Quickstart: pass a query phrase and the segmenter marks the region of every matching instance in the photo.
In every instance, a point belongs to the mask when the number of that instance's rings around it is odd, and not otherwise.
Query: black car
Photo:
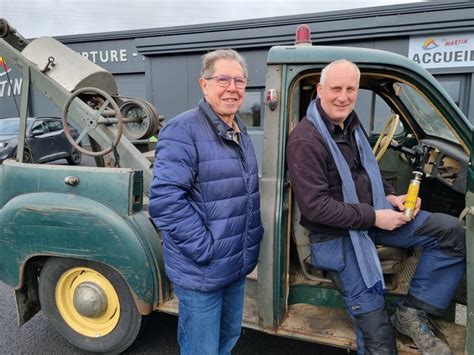
[[[79,165],[82,159],[82,154],[70,144],[65,135],[61,118],[41,117],[27,119],[27,125],[24,156],[23,162],[40,163],[44,163],[65,158],[70,165]],[[17,149],[19,128],[19,117],[0,119],[0,164],[6,159],[11,158],[15,158]],[[71,128],[72,137],[77,137],[78,133],[75,129]]]

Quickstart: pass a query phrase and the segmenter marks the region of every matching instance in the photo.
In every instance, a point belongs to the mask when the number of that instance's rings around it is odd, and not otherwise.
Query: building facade
[[[247,58],[249,69],[249,82],[242,114],[253,136],[257,151],[261,151],[261,136],[263,132],[263,95],[265,84],[267,52],[271,46],[293,44],[297,24],[306,23],[312,28],[312,44],[362,47],[386,50],[409,57],[429,70],[441,83],[468,118],[474,123],[474,2],[444,1],[407,4],[342,11],[186,26],[57,37],[59,41],[113,73],[121,95],[143,98],[155,104],[160,114],[169,119],[183,111],[195,107],[202,95],[198,83],[201,56],[209,50],[220,48],[235,48]],[[0,118],[18,115],[14,98],[18,98],[22,83],[20,77],[0,62]],[[31,94],[30,116],[61,115],[61,109],[55,107],[35,89]]]

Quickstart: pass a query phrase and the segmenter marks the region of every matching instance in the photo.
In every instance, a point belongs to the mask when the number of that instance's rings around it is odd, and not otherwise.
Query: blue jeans
[[[437,313],[448,307],[466,268],[465,258],[451,255],[440,249],[436,238],[428,235],[417,235],[416,231],[421,227],[430,214],[421,210],[417,217],[409,223],[392,231],[381,230],[374,228],[368,234],[375,240],[374,244],[407,248],[412,247],[422,247],[423,251],[410,284],[410,288],[407,296],[411,303],[430,313]],[[312,243],[312,258],[314,266],[328,270],[328,275],[340,292],[351,318],[355,320],[356,332],[359,354],[364,354],[364,338],[370,339],[371,335],[359,325],[357,321],[384,307],[384,293],[381,287],[366,287],[359,269],[352,244],[348,236],[320,243]],[[451,228],[447,224],[446,228]]]
[[[442,311],[448,307],[465,272],[466,268],[466,261],[464,257],[450,255],[439,248],[437,239],[427,235],[416,235],[415,231],[420,227],[430,214],[424,211],[420,211],[417,217],[411,222],[393,231],[377,230],[375,237],[375,244],[407,248],[408,247],[422,247],[423,251],[410,284],[408,295],[412,303],[416,303],[417,307],[423,309],[429,313],[435,314]],[[451,226],[444,226],[449,230]]]
[[[178,330],[178,339],[181,355],[203,355],[230,354],[240,336],[244,301],[244,297],[245,277],[222,289],[211,292],[203,292],[185,289],[175,286],[175,292],[179,301]]]
[[[416,231],[421,227],[430,214],[424,211],[420,211],[417,217],[409,223],[392,231],[381,230],[375,228],[369,231],[369,235],[375,240],[374,244],[407,248],[412,247],[422,247],[423,251],[411,282],[408,296],[415,302],[419,303],[421,308],[432,314],[447,308],[465,271],[465,258],[453,256],[439,248],[436,238],[426,235],[417,235]],[[350,313],[354,315],[364,314],[384,306],[384,293],[380,287],[367,288],[360,273],[351,240],[347,237],[320,243],[312,243],[312,258],[314,266],[330,271]]]

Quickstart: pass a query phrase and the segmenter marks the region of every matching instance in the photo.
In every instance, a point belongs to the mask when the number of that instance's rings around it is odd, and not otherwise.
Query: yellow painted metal
[[[56,286],[55,297],[58,310],[60,314],[68,326],[78,333],[86,336],[95,338],[104,336],[112,332],[118,323],[120,318],[120,301],[113,285],[101,274],[95,270],[85,267],[71,268],[61,276]],[[104,313],[98,317],[92,318],[81,315],[76,309],[74,305],[74,293],[78,286],[85,282],[93,283],[102,289],[107,299],[107,307]]]
[[[393,138],[398,127],[399,119],[399,115],[394,113],[390,118],[385,124],[375,145],[373,148],[373,152],[376,157],[376,160],[379,161],[382,157],[388,148]]]

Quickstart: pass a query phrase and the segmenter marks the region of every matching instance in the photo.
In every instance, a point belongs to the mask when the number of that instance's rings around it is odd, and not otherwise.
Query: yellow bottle
[[[410,218],[413,218],[414,212],[419,191],[421,180],[423,173],[418,171],[413,171],[414,176],[412,180],[410,181],[407,194],[404,203],[404,215]]]

